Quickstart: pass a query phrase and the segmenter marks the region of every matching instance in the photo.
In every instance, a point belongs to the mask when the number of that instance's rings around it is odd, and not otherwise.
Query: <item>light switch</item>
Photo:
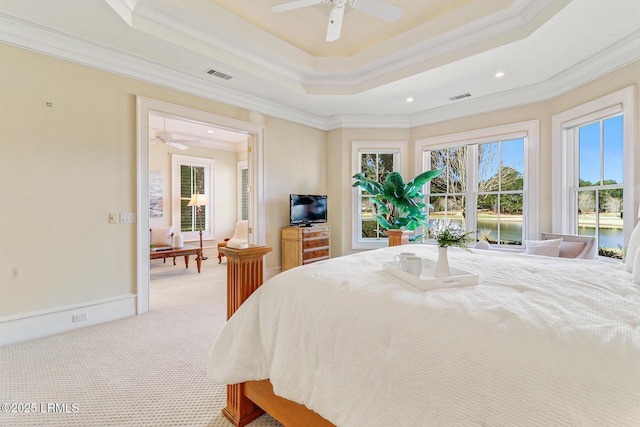
[[[135,223],[136,221],[136,214],[134,213],[124,213],[120,214],[120,222],[123,223]]]

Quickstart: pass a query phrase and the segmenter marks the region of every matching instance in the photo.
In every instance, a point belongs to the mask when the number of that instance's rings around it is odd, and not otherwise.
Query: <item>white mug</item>
[[[415,256],[415,253],[411,252],[401,252],[401,253],[395,256],[394,259],[395,262],[399,268],[406,271],[405,265],[404,262],[406,258],[411,256]]]
[[[415,256],[408,256],[404,261],[404,266],[405,266],[404,270],[408,273],[418,277],[421,275],[422,269],[422,265],[423,261],[422,258]]]

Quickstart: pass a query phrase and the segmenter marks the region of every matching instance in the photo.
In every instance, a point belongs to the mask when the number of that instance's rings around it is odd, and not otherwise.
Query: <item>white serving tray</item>
[[[400,269],[395,262],[383,262],[383,270],[421,290],[429,290],[452,287],[466,286],[478,284],[479,276],[477,273],[473,273],[454,267],[450,267],[451,276],[438,278],[434,277],[437,264],[435,260],[423,259],[422,274],[418,277],[406,272]]]

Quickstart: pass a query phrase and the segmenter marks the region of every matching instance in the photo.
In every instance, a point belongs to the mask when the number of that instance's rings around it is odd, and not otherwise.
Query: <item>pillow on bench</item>
[[[551,240],[525,240],[525,254],[530,255],[540,255],[554,257],[559,257],[560,250],[560,246],[562,242],[562,239],[553,239]]]
[[[170,226],[168,227],[151,227],[151,239],[150,243],[155,247],[172,246],[171,235],[172,237],[172,227]]]

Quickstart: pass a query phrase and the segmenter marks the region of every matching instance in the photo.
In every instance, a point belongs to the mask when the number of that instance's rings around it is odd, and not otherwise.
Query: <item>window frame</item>
[[[199,240],[199,231],[186,232],[181,232],[181,221],[180,202],[181,198],[180,183],[180,168],[182,165],[199,167],[204,167],[205,175],[205,188],[204,193],[207,197],[209,201],[209,208],[205,210],[204,223],[204,229],[202,234],[203,240],[212,239],[215,234],[213,225],[214,211],[214,195],[215,159],[172,154],[171,158],[172,192],[171,190],[172,210],[172,221],[174,232],[180,232],[183,234],[185,241],[194,241]]]
[[[425,151],[430,151],[465,146],[472,151],[467,155],[473,168],[468,170],[467,209],[471,212],[477,212],[478,182],[477,145],[480,144],[524,138],[524,174],[523,197],[523,239],[539,239],[539,167],[540,123],[538,119],[528,121],[490,127],[440,136],[421,139],[416,140],[415,153],[416,171],[424,171],[431,166],[426,163]],[[474,214],[465,220],[467,230],[477,230],[477,219]],[[509,245],[492,245],[492,247],[502,250],[522,250],[523,246],[513,247]]]
[[[623,247],[626,248],[635,225],[636,214],[634,161],[635,157],[635,87],[630,86],[552,116],[552,233],[575,234],[577,230],[577,204],[573,197],[573,191],[579,178],[579,158],[577,148],[579,127],[620,113],[623,117],[623,157],[624,179],[623,190],[624,195],[623,210],[633,214],[623,216]]]
[[[366,153],[387,154],[394,153],[394,163],[393,170],[399,172],[406,180],[406,171],[407,141],[352,141],[352,151],[351,156],[352,160],[351,177],[360,172],[360,155]],[[361,213],[361,202],[360,198],[361,190],[359,187],[352,187],[352,249],[375,249],[388,246],[388,238],[362,238]]]

